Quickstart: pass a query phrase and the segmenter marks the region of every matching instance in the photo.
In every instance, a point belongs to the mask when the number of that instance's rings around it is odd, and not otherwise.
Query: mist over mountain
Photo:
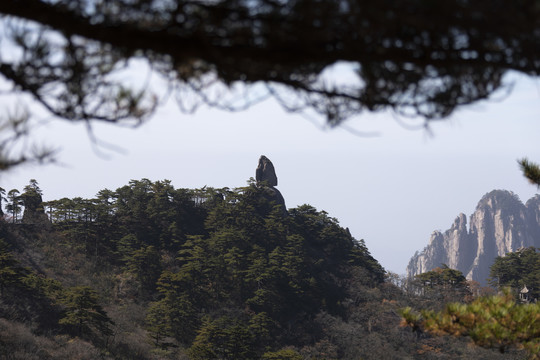
[[[407,275],[411,277],[431,270],[444,264],[461,271],[470,280],[477,281],[482,284],[486,284],[490,267],[497,256],[503,256],[509,252],[513,252],[523,247],[540,246],[540,195],[536,195],[523,204],[515,193],[504,190],[493,190],[482,197],[470,218],[468,225],[466,215],[462,213],[458,215],[449,229],[443,232],[437,230],[432,233],[427,246],[411,258],[407,267]]]

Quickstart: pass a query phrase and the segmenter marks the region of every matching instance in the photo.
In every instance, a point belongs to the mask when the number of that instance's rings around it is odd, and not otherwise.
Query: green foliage
[[[55,299],[62,290],[61,285],[56,281],[37,274],[29,269],[23,267],[10,250],[8,244],[0,237],[0,295],[4,294],[4,289],[12,289],[14,294],[20,294],[24,291],[34,292],[33,296],[44,296]]]
[[[176,189],[166,180],[153,182],[147,179],[129,181],[129,185],[118,188],[114,191],[106,189],[99,191],[94,199],[85,199],[78,197],[71,199],[66,198],[49,201],[43,204],[45,210],[55,228],[64,232],[64,236],[85,249],[86,253],[95,257],[116,256],[115,260],[125,264],[135,252],[151,246],[157,251],[177,251],[190,234],[204,234],[204,222],[208,208],[212,202],[205,199],[220,191],[212,189],[200,190]],[[196,204],[196,195],[201,202]]]
[[[99,298],[96,292],[88,286],[78,286],[65,290],[59,302],[64,306],[64,313],[59,323],[73,329],[74,333],[80,336],[92,334],[95,330],[100,335],[107,337],[113,334],[111,327],[114,324],[103,309],[99,303]]]
[[[39,186],[38,182],[34,179],[29,180],[29,184],[24,187],[22,197],[26,208],[27,207],[31,207],[32,209],[36,209],[40,205],[41,201],[41,197],[43,193]]]
[[[18,222],[18,215],[21,213],[22,209],[23,202],[20,196],[20,192],[16,189],[13,189],[8,192],[7,196],[7,200],[9,201],[6,207],[6,208],[9,214],[10,212],[12,216],[12,222],[14,223]]]
[[[62,297],[64,293],[64,289],[59,281],[39,275],[34,272],[29,271],[21,280],[21,282],[25,287],[41,294],[40,296],[48,297],[54,301],[58,301]]]
[[[162,294],[162,298],[158,301],[151,303],[149,309],[146,321],[153,338],[158,340],[164,336],[171,336],[182,343],[187,344],[191,342],[195,336],[196,330],[200,324],[200,320],[198,314],[200,309],[199,305],[203,305],[204,298],[198,298],[197,283],[191,283],[192,277],[188,274],[181,274],[164,271],[158,282],[158,291]]]
[[[0,238],[0,296],[2,296],[5,288],[19,283],[23,275],[18,261],[15,259],[9,250],[8,246],[4,240]]]
[[[264,354],[263,355],[261,359],[266,360],[302,360],[305,358],[296,351],[292,349],[281,349],[281,350],[273,352],[268,352]]]
[[[290,210],[290,216],[284,216],[279,206],[273,206],[253,184],[229,193],[209,210],[205,223],[207,235],[188,236],[178,252],[178,271],[163,272],[157,284],[162,298],[153,304],[147,318],[148,327],[156,343],[165,336],[172,336],[182,343],[191,344],[190,354],[199,358],[212,358],[230,355],[213,353],[216,349],[208,344],[223,338],[236,341],[240,337],[217,333],[216,324],[225,323],[222,316],[201,319],[207,314],[218,313],[227,309],[237,309],[230,316],[230,323],[241,322],[252,339],[236,346],[249,346],[249,352],[261,355],[268,346],[273,346],[278,341],[298,342],[301,337],[316,336],[317,327],[311,323],[314,314],[321,310],[337,313],[343,310],[342,303],[347,295],[344,280],[352,276],[348,269],[365,266],[367,276],[375,283],[383,277],[384,270],[369,254],[362,242],[358,242],[333,219],[309,206]]]
[[[160,256],[155,247],[150,245],[133,251],[130,256],[126,260],[126,265],[127,271],[135,275],[136,279],[138,280],[143,291],[149,293],[154,290],[157,281],[161,273],[162,269],[160,263]]]
[[[228,316],[223,316],[213,320],[205,319],[202,324],[193,343],[188,352],[191,359],[196,360],[224,359],[233,360],[253,359],[255,356],[253,349],[254,337],[245,324],[241,322],[238,318],[232,318]]]
[[[423,296],[436,299],[444,303],[451,301],[463,301],[472,294],[467,281],[463,274],[457,270],[449,268],[446,264],[441,265],[443,266],[415,276],[415,284],[422,293]]]
[[[534,184],[540,187],[540,167],[538,164],[531,162],[526,158],[525,158],[518,160],[518,162],[522,171],[524,176],[533,184]]]
[[[2,221],[4,214],[3,210],[3,206],[2,204],[5,199],[6,192],[4,188],[0,187],[0,221]]]
[[[29,268],[23,267],[10,250],[8,244],[0,237],[0,313],[7,318],[16,319],[23,319],[26,321],[31,321],[38,330],[42,331],[56,329],[58,320],[58,310],[55,304],[61,296],[64,290],[58,281],[46,277]]]
[[[148,309],[146,319],[146,329],[150,334],[153,340],[155,346],[160,346],[164,339],[172,334],[172,322],[170,318],[170,308],[165,301],[160,301],[152,304]],[[168,319],[168,321],[164,321],[164,319]]]
[[[370,254],[363,241],[354,239],[336,220],[308,205],[289,210],[287,216],[253,184],[239,189],[174,189],[167,181],[153,182],[143,179],[116,190],[101,190],[93,200],[80,198],[53,200],[45,208],[54,224],[45,228],[0,222],[0,265],[6,276],[0,308],[0,357],[16,348],[24,359],[67,359],[80,358],[131,359],[237,358],[256,359],[319,359],[450,358],[499,359],[498,354],[479,348],[465,347],[464,341],[442,338],[415,337],[413,333],[398,327],[397,308],[420,303],[430,308],[442,301],[438,298],[415,297],[414,293],[402,293],[393,285],[384,281],[386,272]],[[445,270],[450,279],[460,278],[450,270]]]
[[[516,252],[508,253],[504,256],[498,256],[490,268],[490,277],[489,281],[492,285],[501,289],[507,287],[511,288],[517,298],[520,290],[526,285],[529,290],[529,297],[532,299],[540,299],[540,252],[534,247],[520,249]]]
[[[508,291],[504,295],[481,297],[468,304],[450,303],[442,312],[428,311],[422,311],[420,315],[407,308],[402,311],[404,323],[416,330],[423,329],[437,335],[467,336],[477,345],[488,348],[494,348],[503,353],[512,347],[526,349],[531,359],[540,359],[540,304],[518,304]]]

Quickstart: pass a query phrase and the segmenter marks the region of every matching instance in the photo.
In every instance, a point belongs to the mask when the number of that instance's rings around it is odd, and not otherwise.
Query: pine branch
[[[524,176],[533,184],[538,185],[536,186],[540,187],[540,166],[536,163],[530,162],[527,158],[523,158],[519,160],[518,161],[518,162],[522,171]]]

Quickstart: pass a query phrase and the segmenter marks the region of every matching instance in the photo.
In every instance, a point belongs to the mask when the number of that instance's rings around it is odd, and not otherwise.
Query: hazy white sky
[[[0,186],[8,190],[15,188],[21,189],[34,177],[44,192],[45,200],[67,197],[93,197],[101,188],[115,189],[128,183],[130,179],[171,180],[175,188],[218,187],[242,187],[254,175],[259,156],[263,154],[270,158],[275,167],[279,182],[278,186],[289,208],[308,203],[338,219],[356,238],[365,240],[372,254],[388,270],[402,274],[411,256],[426,245],[433,229],[447,230],[460,211],[469,216],[482,196],[493,189],[506,189],[515,192],[524,202],[537,192],[537,188],[527,183],[518,170],[516,159],[526,156],[540,162],[540,83],[520,77],[512,94],[503,100],[486,102],[458,111],[451,119],[431,125],[433,137],[423,130],[405,130],[391,114],[372,115],[367,113],[346,123],[347,127],[365,131],[375,130],[381,133],[376,137],[360,137],[342,128],[324,129],[301,116],[288,114],[269,101],[244,112],[231,113],[202,109],[192,116],[180,113],[174,103],[162,107],[148,123],[134,130],[97,124],[93,127],[99,140],[120,146],[124,152],[116,152],[100,146],[98,153],[87,135],[85,127],[58,120],[52,121],[34,131],[36,138],[61,148],[58,158],[62,165],[28,166],[0,175]]]

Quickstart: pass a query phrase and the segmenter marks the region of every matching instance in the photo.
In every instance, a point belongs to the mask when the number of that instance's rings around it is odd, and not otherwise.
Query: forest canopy
[[[190,359],[253,359],[277,352],[287,346],[308,347],[325,336],[323,327],[317,323],[316,316],[320,313],[342,317],[351,301],[354,285],[369,289],[384,282],[385,270],[370,254],[363,240],[357,240],[325,212],[306,205],[284,211],[281,205],[267,199],[264,188],[251,183],[246,187],[234,189],[175,189],[168,180],[154,182],[141,178],[113,191],[104,188],[94,199],[66,198],[41,203],[32,210],[45,216],[34,216],[27,210],[41,191],[35,179],[20,195],[25,210],[22,219],[16,218],[12,208],[7,209],[8,219],[0,218],[0,319],[18,320],[31,317],[38,327],[88,340],[119,358],[115,352],[127,351],[107,344],[123,329],[115,322],[126,323],[125,319],[113,319],[106,309],[134,303],[141,307],[142,318],[137,325],[146,342],[154,348],[166,351],[187,353]],[[12,249],[25,249],[36,246],[36,252],[46,251],[47,255],[38,260],[43,266],[24,268]],[[91,265],[84,277],[78,275],[83,263]],[[48,268],[48,273],[64,282],[45,278],[41,268]],[[39,306],[26,304],[37,301],[48,316],[41,314]],[[36,243],[23,246],[26,235]],[[103,282],[91,280],[99,277],[102,272],[106,273]],[[74,267],[67,270],[61,268],[72,261]],[[0,358],[6,353],[0,345]],[[15,200],[8,198],[7,207]],[[108,299],[108,307],[101,306]]]
[[[363,240],[356,240],[334,217],[307,204],[283,211],[282,205],[270,200],[262,187],[250,181],[247,187],[189,189],[175,188],[169,180],[156,181],[133,180],[116,190],[103,189],[92,199],[77,197],[40,202],[43,191],[35,179],[19,191],[15,189],[3,204],[5,215],[0,222],[0,358],[69,360],[76,359],[249,359],[424,359],[456,358],[490,360],[523,358],[523,352],[509,348],[510,357],[491,350],[466,346],[466,340],[418,335],[406,327],[400,327],[399,309],[407,306],[426,309],[441,309],[446,301],[469,302],[472,295],[462,273],[444,266],[422,275],[410,286],[404,282],[398,287],[377,260],[372,257]],[[14,202],[24,209],[22,216],[14,216]]]

